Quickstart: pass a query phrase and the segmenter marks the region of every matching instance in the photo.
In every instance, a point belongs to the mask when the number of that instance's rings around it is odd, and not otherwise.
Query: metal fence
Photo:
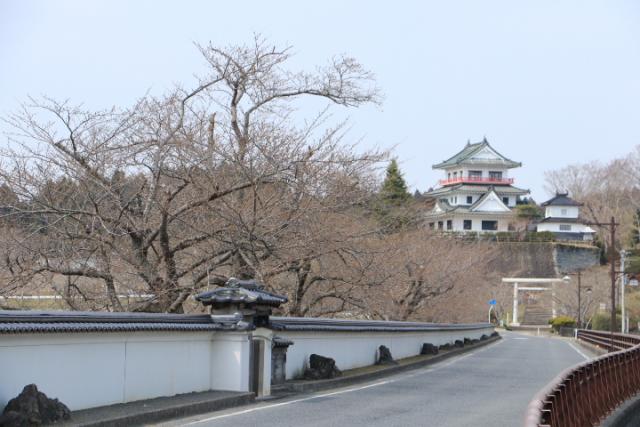
[[[573,427],[596,426],[623,402],[640,392],[640,337],[629,335],[595,331],[578,330],[577,338],[604,348],[612,352],[565,370],[535,396],[528,406],[525,421],[525,427]]]

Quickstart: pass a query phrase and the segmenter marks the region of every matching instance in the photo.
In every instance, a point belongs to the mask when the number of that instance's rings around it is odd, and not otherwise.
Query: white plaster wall
[[[238,332],[132,332],[128,333],[60,333],[3,335],[0,341],[0,410],[28,384],[34,383],[47,395],[57,398],[75,410],[185,393],[212,390],[248,391],[249,387],[250,334]],[[378,333],[374,332],[276,332],[277,335],[294,341],[287,354],[287,378],[293,378],[303,370],[310,354],[316,353],[335,358],[339,367],[345,369],[374,364],[379,344],[390,348],[394,357],[400,358],[418,355],[423,343],[428,342],[438,345],[464,338],[478,338],[483,334],[490,334],[494,329],[489,326],[482,329],[446,331]],[[264,393],[268,394],[270,381],[270,351],[271,331],[259,329],[251,334],[268,342],[265,349]]]
[[[64,333],[4,335],[0,341],[0,410],[28,384],[34,383],[47,395],[58,398],[74,410],[164,396],[215,389],[241,391],[248,390],[249,355],[248,334],[234,333],[190,332],[133,332],[129,333]]]
[[[462,167],[463,176],[465,177],[469,176],[469,170],[476,171],[482,171],[482,178],[489,178],[489,171],[501,171],[503,179],[505,178],[509,178],[509,169],[502,167],[497,166],[489,168],[485,167],[478,166],[478,167]],[[460,171],[459,167],[457,170]]]
[[[287,354],[286,371],[287,380],[299,377],[303,372],[308,363],[309,356],[314,353],[335,359],[339,369],[350,369],[374,364],[379,346],[384,345],[390,349],[393,357],[397,359],[419,355],[423,343],[431,343],[435,345],[441,345],[466,338],[479,339],[483,334],[490,335],[494,329],[489,324],[486,328],[469,330],[417,332],[331,332],[306,331],[302,332],[278,331],[275,335],[292,340],[294,344],[288,348]]]
[[[245,333],[218,333],[211,345],[212,349],[211,354],[211,389],[241,391],[247,391],[249,386],[249,364],[250,348],[249,335]]]
[[[559,206],[547,206],[545,210],[545,217],[551,217],[578,218],[579,214],[579,207],[573,206],[565,206],[567,207]],[[562,214],[562,209],[566,209],[566,213]]]
[[[569,223],[564,224],[562,223],[557,223],[545,222],[537,225],[537,232],[547,231],[554,232],[577,233],[592,233],[595,231],[588,226],[583,224]],[[560,224],[565,225],[570,225],[572,230],[560,230]]]
[[[498,193],[497,193],[501,200],[505,197],[508,198],[508,202],[506,205],[510,207],[511,207],[515,206],[516,202],[516,198],[513,196],[503,196]]]
[[[498,231],[508,231],[508,225],[511,219],[502,217],[498,218],[489,216],[485,217],[479,217],[475,214],[466,216],[462,215],[456,216],[452,218],[453,222],[453,231],[458,231],[463,232],[467,231],[484,232],[490,233],[493,231],[482,230],[482,220],[498,220]],[[463,227],[465,218],[472,220],[472,230],[464,230]],[[446,232],[446,218],[444,221],[445,230]],[[435,226],[437,229],[437,220],[435,220]],[[429,222],[433,222],[430,219]]]

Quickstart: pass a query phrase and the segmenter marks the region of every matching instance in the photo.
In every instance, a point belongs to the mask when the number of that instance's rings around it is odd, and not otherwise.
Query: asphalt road
[[[266,401],[243,407],[185,418],[161,425],[166,426],[184,425],[226,427],[249,426],[432,426],[436,427],[483,426],[521,426],[526,406],[535,393],[565,368],[585,360],[586,356],[566,340],[506,333],[499,342],[428,367],[392,376],[373,382],[331,391],[297,396],[281,400]]]

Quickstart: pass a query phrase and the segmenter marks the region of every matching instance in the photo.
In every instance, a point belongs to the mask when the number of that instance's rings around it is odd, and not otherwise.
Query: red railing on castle
[[[439,181],[439,185],[448,185],[460,183],[486,184],[509,185],[514,183],[514,178],[504,178],[482,177],[454,177],[456,178],[444,179]]]
[[[592,360],[567,369],[558,376],[534,397],[528,406],[524,427],[573,427],[596,426],[623,402],[640,392],[640,336],[595,331],[579,330],[576,335],[580,339],[608,350],[609,353]]]

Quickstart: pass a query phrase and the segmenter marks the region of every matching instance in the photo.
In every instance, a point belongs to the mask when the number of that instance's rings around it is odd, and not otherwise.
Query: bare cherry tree
[[[297,99],[312,96],[348,108],[380,100],[372,75],[352,58],[338,57],[311,72],[291,72],[286,65],[291,56],[290,48],[277,49],[258,37],[251,45],[226,47],[198,46],[209,67],[194,90],[177,87],[164,96],[145,96],[129,108],[90,111],[66,101],[34,98],[6,120],[14,129],[2,153],[0,181],[14,192],[16,199],[3,205],[3,218],[19,219],[21,232],[14,242],[33,260],[29,275],[57,275],[91,284],[104,297],[90,296],[70,279],[64,295],[70,300],[79,293],[90,308],[122,310],[121,293],[151,294],[133,309],[151,311],[181,311],[188,296],[201,287],[223,282],[230,276],[268,279],[283,271],[301,275],[310,263],[325,255],[338,256],[337,245],[305,251],[308,227],[322,220],[321,213],[344,213],[368,196],[377,163],[385,156],[376,152],[361,153],[344,143],[345,123],[328,125],[328,108],[305,120],[297,114]],[[357,240],[357,236],[349,235],[343,239]],[[318,244],[333,241],[325,237]]]

